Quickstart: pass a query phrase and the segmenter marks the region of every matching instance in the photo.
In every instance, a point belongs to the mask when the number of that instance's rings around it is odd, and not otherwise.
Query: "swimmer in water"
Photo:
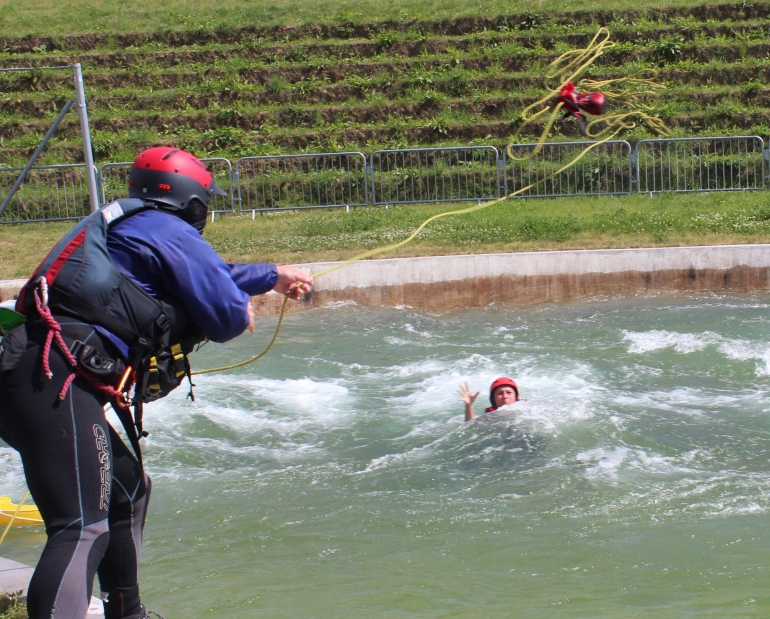
[[[507,377],[500,377],[493,382],[490,387],[490,401],[492,406],[485,409],[485,412],[489,412],[494,411],[503,406],[513,404],[519,400],[519,390],[515,381]],[[467,382],[460,386],[458,392],[461,396],[461,401],[465,402],[465,422],[469,421],[475,418],[473,405],[480,392],[472,393]]]

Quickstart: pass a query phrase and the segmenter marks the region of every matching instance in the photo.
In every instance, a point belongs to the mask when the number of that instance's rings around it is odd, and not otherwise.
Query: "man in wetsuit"
[[[226,265],[201,237],[211,197],[223,193],[203,163],[185,151],[159,146],[139,154],[132,167],[128,199],[110,203],[76,225],[49,254],[22,291],[16,309],[27,316],[27,324],[6,334],[0,354],[0,437],[20,453],[28,486],[45,522],[48,539],[28,590],[29,619],[82,619],[87,614],[94,574],[98,572],[107,619],[141,619],[149,616],[139,597],[138,574],[141,540],[151,483],[137,458],[106,421],[104,407],[109,400],[117,410],[118,383],[130,374],[130,366],[137,372],[135,402],[160,398],[190,373],[186,355],[195,343],[207,339],[223,343],[254,327],[249,296],[275,290],[296,298],[311,287],[313,280],[299,269],[260,263]],[[135,450],[139,449],[136,430],[122,419]]]

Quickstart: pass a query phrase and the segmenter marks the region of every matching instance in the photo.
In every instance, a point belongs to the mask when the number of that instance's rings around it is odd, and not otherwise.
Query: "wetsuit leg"
[[[138,578],[141,540],[151,488],[150,479],[144,475],[141,467],[131,451],[122,441],[115,431],[111,429],[111,442],[113,449],[113,485],[109,512],[110,542],[98,570],[99,581],[103,595],[106,619],[120,619],[143,614],[139,595]]]
[[[109,542],[108,514],[111,486],[112,452],[108,425],[103,411],[104,399],[84,380],[78,377],[71,385],[63,401],[59,401],[58,394],[71,369],[55,346],[51,350],[49,363],[54,377],[48,380],[42,373],[41,348],[31,344],[15,369],[0,373],[0,431],[8,443],[20,452],[28,486],[45,522],[48,539],[28,590],[29,619],[81,619],[85,617],[91,596],[94,575]]]

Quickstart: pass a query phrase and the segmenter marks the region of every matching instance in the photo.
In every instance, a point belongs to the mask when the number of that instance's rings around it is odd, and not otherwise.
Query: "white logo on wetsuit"
[[[108,442],[106,434],[100,425],[94,423],[93,430],[96,441],[96,447],[99,452],[98,457],[101,464],[101,482],[100,509],[108,511],[111,485],[110,466],[109,461]]]

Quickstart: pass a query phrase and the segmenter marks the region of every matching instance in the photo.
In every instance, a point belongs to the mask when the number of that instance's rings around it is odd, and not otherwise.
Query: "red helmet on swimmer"
[[[216,183],[214,177],[201,160],[184,150],[160,146],[147,149],[138,155],[132,166],[129,178],[129,197],[147,200],[155,203],[162,209],[176,214],[200,231],[204,229],[209,202],[216,195],[228,195]]]
[[[519,396],[519,391],[518,386],[514,380],[508,377],[500,377],[493,382],[490,387],[490,401],[493,407],[495,406],[494,396],[494,392],[499,388],[504,386],[508,386],[513,388],[516,394],[517,400]]]

